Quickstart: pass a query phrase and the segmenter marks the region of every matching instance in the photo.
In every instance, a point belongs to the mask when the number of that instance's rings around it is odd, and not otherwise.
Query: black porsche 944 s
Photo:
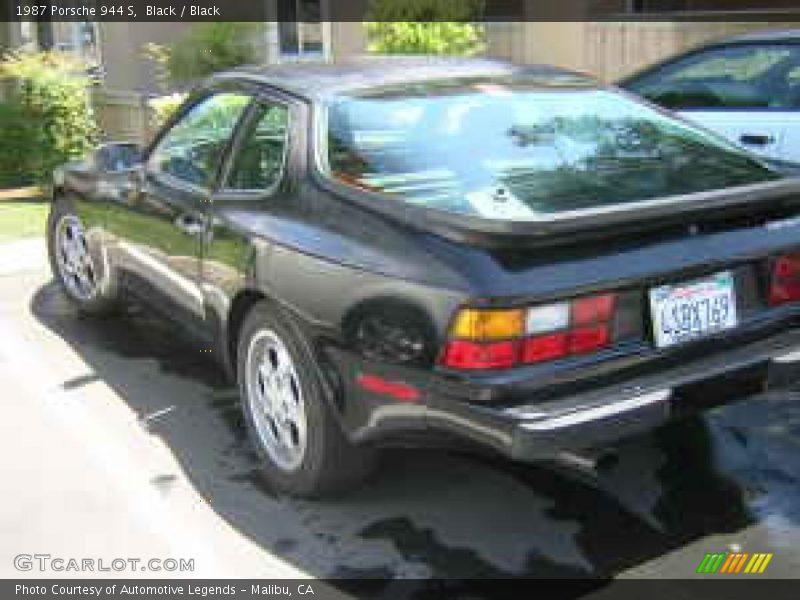
[[[57,170],[48,236],[53,271],[68,296],[86,313],[106,312],[129,293],[171,317],[216,352],[239,386],[246,423],[269,483],[283,492],[313,497],[345,488],[367,473],[379,447],[389,444],[466,442],[520,461],[584,457],[627,436],[651,429],[678,415],[729,402],[760,389],[791,383],[800,353],[800,184],[711,133],[623,92],[572,72],[485,60],[437,59],[363,59],[347,64],[278,66],[221,73],[199,86],[144,151],[128,144],[105,144],[86,160]]]

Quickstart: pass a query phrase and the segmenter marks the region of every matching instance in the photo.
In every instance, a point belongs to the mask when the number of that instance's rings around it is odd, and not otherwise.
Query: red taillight
[[[451,338],[445,346],[440,358],[440,364],[450,368],[466,370],[509,368],[521,364],[532,364],[595,351],[610,345],[613,340],[611,324],[615,316],[617,294],[604,294],[532,307],[526,310],[468,309],[459,312],[450,331]],[[513,327],[493,327],[492,331],[520,331],[515,335],[490,336],[476,333],[476,327],[463,327],[468,317],[474,321],[502,321],[501,325],[507,321],[506,314],[514,314]],[[508,339],[497,340],[497,336]]]
[[[773,305],[777,305],[796,301],[800,301],[800,254],[792,254],[778,257],[774,261],[772,267],[772,274],[769,295],[769,302]]]
[[[571,311],[571,324],[573,327],[577,326],[594,324],[600,322],[606,322],[610,320],[615,308],[616,295],[612,294],[604,294],[606,295],[595,296],[578,299],[572,302]]]
[[[457,369],[473,370],[509,368],[517,362],[517,341],[508,341],[485,343],[462,340],[451,340],[445,347],[441,362],[445,366]]]
[[[792,302],[800,300],[800,281],[791,281],[773,280],[769,297],[770,304],[775,305]]]
[[[783,279],[796,279],[800,278],[800,254],[792,254],[794,255],[779,256],[775,261],[773,265],[773,274],[776,278]]]
[[[522,354],[520,358],[522,363],[533,363],[556,359],[566,356],[568,352],[568,332],[559,332],[546,335],[531,337],[524,340],[523,345]]]
[[[600,324],[587,327],[582,327],[571,331],[569,337],[569,350],[571,354],[582,354],[600,349],[608,345],[611,339],[610,332],[610,328],[608,324]]]

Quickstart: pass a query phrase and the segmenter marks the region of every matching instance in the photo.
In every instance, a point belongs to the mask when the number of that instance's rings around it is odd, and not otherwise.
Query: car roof
[[[334,63],[308,62],[261,66],[243,67],[220,73],[209,79],[207,85],[226,80],[242,80],[269,85],[308,99],[315,99],[343,92],[431,80],[490,77],[497,76],[522,75],[539,78],[542,86],[562,82],[565,76],[578,78],[584,83],[597,83],[590,76],[546,65],[521,66],[507,61],[477,58],[411,57],[357,57]]]
[[[709,45],[713,45],[734,43],[771,42],[800,42],[800,29],[769,29],[765,30],[760,30],[732,36],[716,40]]]

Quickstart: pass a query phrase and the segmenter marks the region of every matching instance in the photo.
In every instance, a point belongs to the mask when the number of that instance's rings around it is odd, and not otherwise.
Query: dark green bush
[[[7,174],[12,181],[33,182],[46,185],[50,182],[54,168],[69,160],[85,155],[96,142],[97,127],[91,107],[89,91],[91,83],[82,66],[66,55],[53,52],[13,53],[0,60],[0,78],[10,81],[5,117],[0,128],[4,133],[0,139],[0,173]]]
[[[0,103],[0,188],[25,186],[34,183],[31,171],[30,158],[34,151],[32,140],[35,133],[31,125],[25,117],[19,106],[14,104]]]

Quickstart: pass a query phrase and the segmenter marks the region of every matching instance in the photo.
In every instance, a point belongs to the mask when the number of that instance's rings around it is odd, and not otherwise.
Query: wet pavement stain
[[[275,499],[278,495],[265,479],[258,468],[242,473],[238,473],[230,476],[229,480],[236,482],[244,482],[249,484],[267,497]],[[255,460],[255,454],[251,457]]]
[[[389,569],[385,567],[367,568],[361,569],[343,566],[338,568],[330,577],[329,580],[344,579],[373,580],[377,579],[386,580],[392,579],[394,573]],[[358,585],[364,592],[371,589],[374,593],[385,589],[387,585],[386,581],[361,586],[360,582],[354,582],[354,587]],[[338,582],[338,585],[347,587],[351,582]]]
[[[492,466],[508,474],[530,489],[533,494],[550,497],[554,507],[547,512],[552,521],[577,522],[580,528],[574,537],[574,542],[592,565],[592,571],[574,573],[567,577],[603,577],[621,570],[627,566],[640,562],[643,557],[656,556],[666,548],[662,534],[636,515],[628,511],[611,495],[600,489],[552,468],[508,462],[498,459],[491,462]],[[529,555],[524,576],[537,577],[553,567],[537,553],[533,552]]]
[[[128,301],[123,304],[117,313],[105,316],[92,316],[79,313],[65,297],[54,282],[39,289],[32,300],[31,309],[34,315],[47,326],[75,344],[93,346],[126,358],[155,360],[164,373],[193,379],[217,390],[231,386],[222,370],[200,343],[188,337],[177,327],[167,320],[152,314],[134,302]]]
[[[342,591],[356,598],[365,599],[398,598],[408,598],[409,594],[390,593],[393,587],[394,572],[386,567],[366,568],[353,568],[344,566],[336,569],[325,581]]]
[[[534,466],[500,460],[492,461],[493,466],[525,483],[534,493],[547,495],[553,499],[554,507],[549,514],[553,520],[574,521],[580,523],[580,530],[575,536],[575,542],[593,566],[593,577],[610,577],[621,571],[661,555],[709,534],[739,531],[754,522],[745,504],[742,489],[725,476],[715,471],[712,465],[708,430],[700,418],[670,424],[645,441],[654,442],[664,455],[663,464],[655,470],[659,488],[658,498],[650,513],[643,515],[630,511],[620,500],[613,486],[604,485],[604,474],[599,472],[594,483],[574,472],[560,468]],[[535,556],[530,556],[528,574],[537,576],[542,569]],[[636,452],[636,440],[629,440],[625,451]]]
[[[517,574],[505,571],[480,558],[472,549],[450,547],[440,543],[431,529],[418,527],[406,517],[398,517],[371,523],[358,534],[365,539],[390,539],[406,560],[423,563],[431,569],[433,578],[462,579],[466,578],[491,579],[517,577]],[[560,567],[552,563],[542,563],[536,577],[559,577],[568,578],[585,577],[586,573],[567,567]]]
[[[407,455],[401,477],[407,486],[431,484],[447,492],[455,485],[446,460],[438,474],[426,457],[448,455],[466,471],[475,470],[486,486],[494,485],[486,470],[513,480],[541,511],[538,516],[524,511],[524,502],[517,502],[515,519],[547,536],[560,531],[575,546],[574,555],[586,559],[586,565],[557,561],[544,540],[532,537],[521,555],[523,568],[507,569],[487,551],[480,524],[481,514],[493,508],[490,493],[476,501],[487,503],[470,507],[476,521],[475,535],[453,543],[453,528],[446,518],[450,496],[426,495],[431,507],[421,507],[392,480],[399,464],[389,465],[391,476],[383,471],[351,495],[333,502],[294,502],[275,494],[257,472],[258,459],[247,441],[237,393],[216,363],[168,323],[133,306],[114,318],[98,319],[78,316],[56,287],[48,284],[35,294],[30,308],[39,321],[69,342],[93,366],[93,373],[64,384],[73,390],[97,380],[106,381],[143,418],[173,406],[168,387],[153,396],[130,386],[125,366],[94,361],[97,349],[123,359],[153,360],[156,364],[145,368],[198,383],[196,397],[175,400],[175,410],[151,421],[149,431],[162,437],[180,460],[192,484],[229,523],[269,551],[285,557],[321,577],[383,577],[408,572],[408,565],[424,565],[435,578],[586,577],[606,578],[712,534],[739,532],[756,525],[796,540],[800,514],[800,445],[795,437],[800,429],[800,403],[796,397],[760,397],[676,422],[639,439],[628,441],[615,462],[592,478],[562,467],[522,464],[482,455],[457,452]],[[413,586],[414,598],[438,597],[443,582],[430,581]],[[367,555],[386,544],[384,565],[347,557],[355,550]],[[174,482],[166,476],[151,481],[158,489],[168,489]],[[378,596],[391,588],[379,585],[368,588]],[[223,432],[211,439],[206,435],[212,428]],[[333,559],[310,558],[328,553]],[[653,455],[639,465],[646,451]],[[415,479],[426,468],[433,471]],[[373,504],[381,504],[378,517]]]
[[[275,541],[272,545],[273,550],[280,554],[285,554],[290,553],[296,549],[299,543],[295,540],[286,538],[282,538]]]
[[[708,534],[739,531],[755,521],[748,509],[741,486],[728,475],[716,468],[712,438],[707,424],[701,417],[676,422],[656,431],[655,437],[667,458],[659,474],[663,484],[664,492],[654,512],[663,524],[671,546],[678,545]]]
[[[247,434],[241,405],[239,400],[238,391],[233,386],[228,388],[212,390],[209,396],[209,405],[224,422],[232,434],[243,446],[247,444]]]
[[[499,582],[497,578],[483,579],[475,577],[467,579],[412,579],[400,580],[393,578],[391,572],[381,569],[340,569],[333,578],[325,580],[330,584],[357,598],[373,600],[440,600],[444,598],[455,600],[516,600],[523,598],[542,596],[550,600],[570,600],[580,598],[607,585],[610,581],[602,580],[573,579],[568,587],[556,587],[548,585],[547,580],[507,579]]]

